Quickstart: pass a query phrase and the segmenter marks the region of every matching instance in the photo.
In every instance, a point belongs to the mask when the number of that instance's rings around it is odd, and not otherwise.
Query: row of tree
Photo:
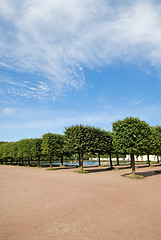
[[[26,139],[21,140],[16,142],[11,142],[0,144],[0,157],[1,163],[6,162],[10,159],[12,164],[13,160],[22,165],[26,158],[30,166],[32,159],[37,159],[38,163],[38,166],[40,166],[40,159],[45,156],[50,162],[50,167],[52,167],[54,157],[60,157],[62,165],[63,163],[63,157],[78,153],[79,157],[79,165],[83,171],[83,155],[89,153],[94,154],[98,154],[99,162],[100,166],[100,155],[105,154],[109,154],[110,163],[110,167],[113,168],[112,160],[110,155],[115,153],[117,156],[117,163],[119,164],[118,156],[121,154],[127,154],[131,155],[131,162],[132,172],[135,173],[135,166],[134,155],[147,155],[149,164],[150,166],[149,155],[152,154],[159,156],[161,155],[161,126],[151,127],[145,122],[137,118],[130,117],[123,120],[119,120],[113,123],[113,128],[112,132],[107,132],[98,128],[93,127],[89,126],[78,125],[65,128],[64,135],[49,133],[44,134],[42,138]]]

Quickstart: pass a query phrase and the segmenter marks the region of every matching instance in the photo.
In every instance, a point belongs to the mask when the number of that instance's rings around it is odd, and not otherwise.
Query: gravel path
[[[146,177],[143,179],[131,179],[120,176],[126,173],[130,173],[132,169],[126,169],[107,171],[103,168],[94,168],[99,172],[93,172],[90,167],[91,172],[87,174],[80,174],[75,171],[78,169],[62,169],[55,171],[47,171],[41,168],[35,168],[12,166],[0,166],[0,240],[161,240],[161,175],[155,175],[153,170],[160,169],[161,171],[161,166],[147,168],[138,168],[137,171],[145,173]]]

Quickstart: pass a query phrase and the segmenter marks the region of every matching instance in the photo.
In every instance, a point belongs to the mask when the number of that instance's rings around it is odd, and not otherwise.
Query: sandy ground
[[[141,172],[145,173],[146,177],[140,180],[125,178],[120,175],[132,172],[128,169],[108,171],[102,168],[94,168],[98,171],[94,173],[91,167],[91,172],[87,174],[80,174],[75,171],[78,169],[62,169],[55,171],[47,171],[41,168],[35,168],[12,166],[0,166],[0,240],[130,240],[161,240],[161,175],[155,175],[153,170],[160,169],[161,171],[161,166],[155,167],[137,169],[137,172]]]

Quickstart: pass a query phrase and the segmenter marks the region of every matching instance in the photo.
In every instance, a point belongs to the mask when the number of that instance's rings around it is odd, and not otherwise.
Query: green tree
[[[73,126],[65,128],[65,133],[66,145],[68,149],[71,149],[71,152],[76,153],[78,153],[80,156],[80,164],[82,171],[83,169],[83,158],[84,154],[100,152],[103,148],[99,142],[100,141],[102,141],[103,137],[103,133],[101,133],[101,130],[95,128],[95,127],[79,125],[74,125],[76,126]]]
[[[13,161],[16,160],[17,156],[17,142],[11,142],[7,143],[8,152],[7,150],[8,154],[7,154],[9,159],[11,160],[11,164],[13,164]]]
[[[92,153],[96,153],[98,154],[99,162],[99,166],[100,164],[100,155],[103,154],[108,154],[110,159],[110,167],[113,168],[112,160],[111,155],[113,150],[112,143],[112,136],[110,132],[107,132],[103,130],[103,131],[97,128],[95,130],[95,137],[93,147]]]
[[[56,156],[60,156],[62,152],[63,144],[63,140],[62,135],[50,133],[47,133],[43,135],[42,140],[42,147],[41,145],[42,150],[42,154],[49,156],[50,160],[50,166],[52,169],[53,157]]]
[[[19,164],[20,166],[20,161],[22,161],[22,166],[24,162],[24,139],[20,140],[17,142],[17,154],[16,165],[18,160],[19,160]]]
[[[59,152],[57,152],[57,157],[61,158],[60,159],[61,165],[65,164],[64,163],[64,155],[66,157],[70,157],[71,155],[71,149],[68,149],[65,143],[65,136],[63,135],[59,135],[60,139],[60,145]]]
[[[154,140],[153,149],[153,155],[154,153],[157,157],[157,161],[159,164],[159,156],[161,156],[161,126],[157,125],[158,126],[152,127],[152,128]]]
[[[30,146],[31,144],[30,153],[30,158],[33,159],[31,158],[36,158],[38,161],[38,165],[40,168],[40,161],[42,153],[41,150],[42,143],[42,139],[40,138],[33,138],[35,139],[30,139]]]
[[[9,144],[7,143],[3,143],[5,144],[1,144],[0,147],[0,153],[1,163],[2,165],[4,160],[6,165],[7,164],[9,156]]]
[[[18,150],[17,155],[19,160],[19,164],[20,166],[20,161],[22,161],[22,165],[24,163],[24,159],[27,159],[28,161],[28,165],[31,166],[32,154],[31,150],[32,146],[32,141],[33,143],[32,139],[23,139],[19,141],[18,141],[17,145],[18,143],[17,152]]]
[[[128,117],[123,120],[119,120],[113,123],[113,131],[114,137],[113,142],[115,146],[115,147],[119,153],[127,153],[131,155],[131,161],[132,173],[135,173],[135,167],[134,154],[137,155],[148,154],[152,139],[152,130],[150,126],[144,121],[139,120],[141,119],[130,117],[128,119]]]

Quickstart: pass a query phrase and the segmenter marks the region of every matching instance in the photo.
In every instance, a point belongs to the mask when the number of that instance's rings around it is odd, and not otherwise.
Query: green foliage
[[[75,153],[83,152],[83,154],[85,154],[92,153],[92,154],[101,152],[102,154],[111,152],[112,140],[110,133],[106,132],[94,127],[89,126],[77,125],[76,126],[72,126],[67,128],[65,128],[65,141],[67,149],[68,149]]]
[[[30,149],[30,153],[32,157],[36,157],[36,158],[40,157],[42,153],[41,152],[42,139],[40,138],[33,138],[35,139],[30,139],[30,144],[31,148]]]
[[[145,154],[149,154],[152,152],[153,142],[153,136],[151,127],[144,121],[139,120],[141,119],[131,117],[130,118],[126,118],[123,120],[119,120],[113,123],[113,144],[116,151],[116,152],[123,153],[141,155]]]
[[[63,149],[64,139],[62,135],[50,133],[48,133],[43,135],[41,148],[42,150],[42,154],[47,155],[51,157],[55,156],[59,156],[63,153]]]
[[[112,142],[112,134],[109,132],[107,132],[103,130],[103,131],[99,129],[95,129],[95,139],[94,146],[92,150],[93,153],[108,154],[112,152],[113,151]]]
[[[95,153],[97,149],[100,149],[101,151],[101,144],[99,144],[100,136],[100,130],[90,126],[76,125],[77,126],[72,126],[65,129],[65,142],[66,148],[70,151],[74,153],[79,153],[81,157],[80,165],[81,165],[83,171],[83,155],[92,152],[90,153]]]
[[[25,158],[32,157],[32,151],[31,151],[33,144],[33,139],[23,139],[17,142],[18,146],[18,152],[17,156],[20,158]]]
[[[161,126],[156,125],[158,126],[154,127],[152,127],[153,137],[153,154],[160,156],[161,154]]]
[[[0,140],[0,145],[5,143],[7,142],[1,141]]]

